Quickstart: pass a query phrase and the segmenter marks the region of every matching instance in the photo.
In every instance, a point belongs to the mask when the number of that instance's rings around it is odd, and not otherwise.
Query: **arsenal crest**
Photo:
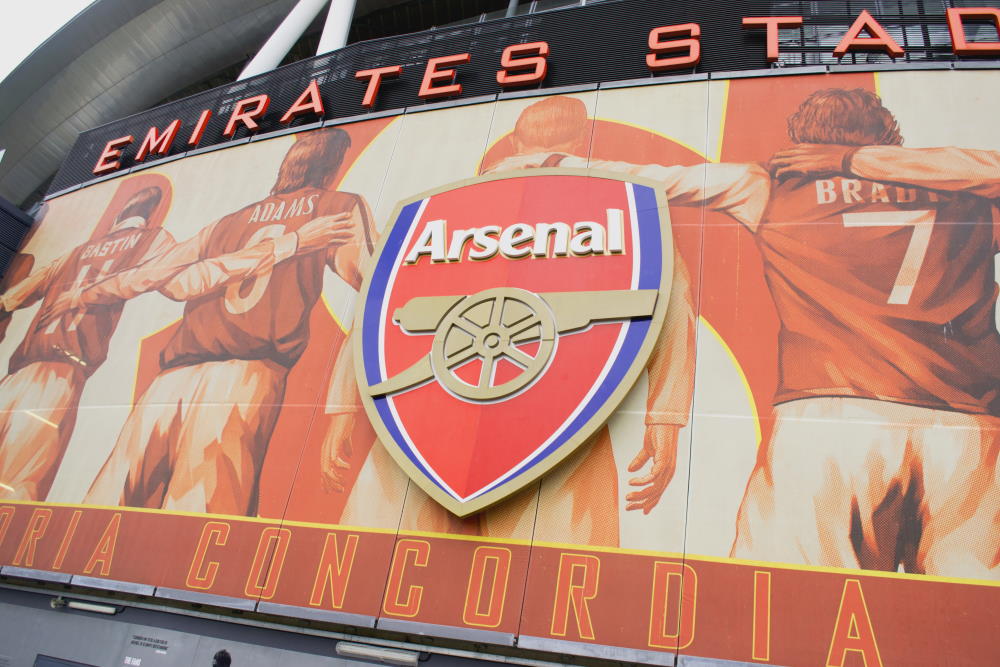
[[[362,291],[356,343],[358,385],[367,411],[384,445],[414,481],[451,512],[463,516],[482,509],[514,493],[545,473],[590,437],[615,410],[645,365],[664,320],[673,268],[672,240],[666,204],[657,186],[611,173],[569,169],[531,169],[463,181],[401,202],[386,229]]]

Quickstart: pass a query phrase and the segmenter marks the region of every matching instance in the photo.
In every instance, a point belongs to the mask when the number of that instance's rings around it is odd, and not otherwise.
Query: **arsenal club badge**
[[[569,169],[531,169],[462,181],[401,202],[385,230],[370,274],[363,285],[356,340],[356,368],[362,400],[383,444],[412,479],[451,512],[464,517],[509,496],[544,474],[589,438],[615,410],[645,366],[665,317],[673,268],[672,238],[666,204],[657,186],[611,173]]]

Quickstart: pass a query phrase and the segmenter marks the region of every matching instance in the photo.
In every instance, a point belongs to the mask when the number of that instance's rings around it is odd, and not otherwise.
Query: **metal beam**
[[[329,0],[299,0],[286,17],[249,63],[245,67],[236,80],[243,80],[272,70],[277,67]]]
[[[356,0],[332,0],[328,12],[317,50],[317,56],[346,46],[349,32],[355,10]]]

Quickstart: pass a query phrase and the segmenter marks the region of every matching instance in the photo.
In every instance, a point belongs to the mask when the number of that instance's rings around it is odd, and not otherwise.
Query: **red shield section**
[[[628,390],[647,357],[665,308],[670,269],[669,234],[651,189],[609,175],[600,177],[554,170],[541,170],[506,177],[479,179],[404,202],[385,234],[362,308],[359,379],[369,412],[384,442],[416,481],[455,513],[463,514],[502,498],[536,478],[589,436]],[[478,401],[450,390],[441,368],[429,368],[434,342],[457,316],[485,326],[498,302],[488,299],[499,288],[516,288],[541,296],[584,293],[583,327],[556,333],[548,351],[544,340],[535,339],[515,345],[513,356],[491,360],[475,355],[449,371],[467,385],[504,385],[525,376],[527,362],[544,353],[546,364],[525,386],[503,397]],[[640,318],[602,319],[600,310],[609,308],[608,291],[637,291],[644,271],[646,285],[655,285],[656,309]],[[485,304],[467,300],[454,307],[450,320],[442,317],[451,299],[429,318],[439,328],[409,331],[399,315],[425,297],[468,297],[482,293]],[[373,400],[366,389],[422,364],[426,372],[404,389]],[[549,313],[558,329],[581,310],[553,307]],[[626,353],[631,371],[609,382],[609,368]],[[626,332],[639,319],[645,328],[626,337]],[[502,317],[513,322],[522,316],[513,310]],[[637,198],[635,187],[642,187],[647,198]]]

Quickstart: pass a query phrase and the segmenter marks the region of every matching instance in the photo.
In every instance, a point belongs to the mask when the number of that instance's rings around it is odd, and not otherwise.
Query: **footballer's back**
[[[181,327],[166,348],[161,359],[163,367],[225,359],[270,359],[288,367],[296,362],[307,342],[309,313],[320,295],[328,253],[321,251],[297,255],[278,264],[273,269],[239,282],[232,282],[223,288],[187,303]],[[202,258],[213,257],[238,250],[298,229],[315,218],[351,211],[359,207],[359,197],[353,194],[310,188],[271,196],[225,217],[216,225],[201,251]]]
[[[44,324],[39,324],[49,308],[62,293],[69,291],[79,292],[109,275],[135,267],[145,259],[157,236],[163,232],[157,227],[125,227],[83,244],[71,252],[49,284],[45,288],[42,304],[25,338],[11,357],[10,372],[36,361],[59,361],[78,364],[88,376],[103,363],[106,358],[111,337],[120,318],[124,302],[107,305],[92,305],[71,310],[62,316]]]
[[[786,180],[775,184],[757,239],[763,255],[766,277],[781,321],[779,401],[818,395],[853,395],[970,412],[989,412],[1000,382],[1000,340],[993,322],[997,288],[992,271],[995,249],[991,203],[975,197],[841,177]]]

